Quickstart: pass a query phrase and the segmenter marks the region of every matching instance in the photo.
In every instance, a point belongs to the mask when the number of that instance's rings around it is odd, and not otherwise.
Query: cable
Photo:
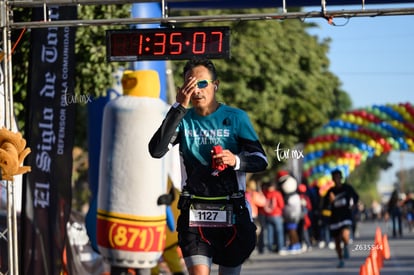
[[[23,36],[26,31],[26,28],[23,28],[22,31],[21,31],[19,36],[15,43],[14,43],[12,48],[11,51],[10,55],[6,58],[8,58],[7,61],[8,61],[10,57],[14,52],[16,48]],[[0,52],[0,62],[2,62],[4,57],[4,52]]]

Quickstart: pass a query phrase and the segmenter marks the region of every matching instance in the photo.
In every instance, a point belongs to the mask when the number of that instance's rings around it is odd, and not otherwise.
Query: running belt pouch
[[[180,196],[178,201],[177,208],[181,210],[188,210],[190,208],[191,202],[191,195],[187,192],[189,191],[183,191],[183,192]]]
[[[236,174],[232,167],[227,168],[222,171],[216,176],[211,175],[211,167],[202,165],[200,165],[194,169],[188,179],[185,187],[190,194],[200,196],[210,197],[221,196],[225,196],[230,195],[238,191],[238,188]]]
[[[231,201],[233,205],[233,211],[234,213],[239,214],[243,212],[243,211],[246,207],[246,200],[244,194],[240,192],[238,192],[238,193],[232,196],[231,197]]]

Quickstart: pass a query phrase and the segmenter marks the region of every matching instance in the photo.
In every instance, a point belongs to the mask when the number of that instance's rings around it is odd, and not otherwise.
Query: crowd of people
[[[317,186],[308,186],[307,182],[297,183],[296,179],[285,171],[279,171],[272,182],[257,183],[253,178],[247,182],[246,197],[252,206],[255,222],[258,229],[257,233],[258,237],[257,252],[261,254],[266,253],[274,253],[280,255],[296,254],[311,251],[314,247],[323,248],[328,247],[336,252],[339,261],[338,268],[345,266],[343,261],[349,257],[348,245],[358,234],[357,223],[364,220],[385,221],[389,229],[390,237],[403,237],[403,227],[411,233],[414,229],[414,192],[404,193],[397,188],[392,192],[388,201],[384,203],[373,200],[372,205],[368,208],[359,200],[359,196],[352,186],[345,181],[340,170],[333,170],[332,179],[335,185],[322,197]]]
[[[246,197],[251,206],[254,219],[258,229],[257,233],[258,237],[257,250],[258,254],[269,253],[275,253],[283,255],[303,253],[311,250],[315,246],[322,248],[330,244],[330,248],[336,250],[339,260],[338,267],[344,267],[344,259],[349,258],[348,244],[355,234],[358,214],[359,196],[352,186],[343,182],[341,170],[332,171],[332,178],[335,185],[322,197],[317,186],[310,186],[305,182],[299,183],[296,178],[284,170],[278,172],[273,181],[259,184],[252,178],[247,182]]]
[[[370,206],[366,206],[360,203],[358,207],[358,220],[368,220],[385,222],[389,236],[396,238],[404,237],[403,236],[404,231],[413,232],[414,228],[414,192],[410,191],[406,192],[401,191],[397,185],[388,197],[384,197],[382,201],[373,200]]]
[[[406,226],[409,232],[412,232],[414,228],[414,193],[412,192],[405,193],[400,191],[398,187],[393,190],[390,196],[389,200],[384,204],[379,204],[377,212],[380,213],[375,216],[378,219],[383,218],[387,222],[390,233],[395,238],[403,236],[403,228]]]

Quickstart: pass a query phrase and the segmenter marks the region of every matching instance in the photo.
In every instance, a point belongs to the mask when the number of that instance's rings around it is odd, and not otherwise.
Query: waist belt
[[[183,210],[189,210],[191,206],[195,203],[223,204],[232,204],[234,213],[242,211],[246,208],[246,203],[244,193],[243,191],[236,192],[230,195],[213,197],[208,197],[190,194],[189,192],[184,191],[180,196],[178,203],[178,209]]]

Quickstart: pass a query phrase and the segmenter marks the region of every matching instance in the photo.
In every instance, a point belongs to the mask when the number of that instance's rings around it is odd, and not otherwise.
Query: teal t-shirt
[[[227,149],[236,154],[240,153],[241,149],[240,139],[245,140],[257,141],[258,138],[250,121],[246,112],[240,109],[221,104],[217,110],[208,116],[199,116],[192,107],[190,108],[176,129],[179,133],[180,152],[187,170],[195,167],[199,165],[211,166],[211,151],[214,145],[221,145],[223,149]]]

